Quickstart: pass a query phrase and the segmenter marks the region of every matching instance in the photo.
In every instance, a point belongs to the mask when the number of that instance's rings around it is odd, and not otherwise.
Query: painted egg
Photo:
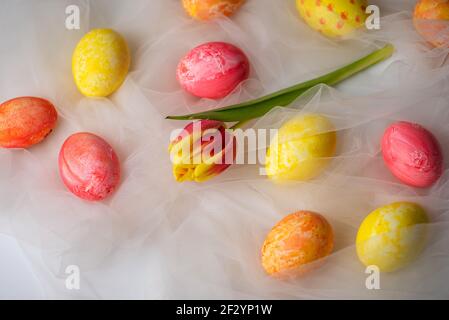
[[[406,184],[416,187],[429,187],[439,179],[443,172],[443,155],[439,144],[436,138],[427,130],[419,125],[407,122],[397,122],[386,129],[382,141],[382,151],[384,162],[391,172],[400,180]]]
[[[182,0],[183,5],[185,9],[191,17],[200,20],[208,20],[216,18],[222,16],[230,16],[236,12],[241,6],[245,0]]]
[[[125,79],[129,69],[130,63],[130,53],[126,41],[121,35],[114,31],[109,29],[94,29],[85,35],[77,45],[72,58],[72,70],[75,82],[78,88],[82,94],[88,97],[105,97],[111,94],[119,88]]]
[[[304,20],[311,28],[320,32],[329,37],[336,37],[348,35],[364,25],[367,16],[366,12],[367,2],[366,0],[296,0],[297,9]]]
[[[387,272],[395,271],[407,265],[417,258],[422,251],[425,245],[427,235],[425,225],[429,220],[425,210],[417,204],[408,202],[397,202],[377,209],[368,215],[361,224],[357,234],[356,243],[357,254],[361,262],[366,266],[377,266],[380,271]]]
[[[449,1],[445,0],[419,0],[414,11],[414,23],[416,30],[420,33],[423,38],[436,47],[442,47],[446,48],[449,47]]]
[[[96,201],[104,199],[114,191],[119,183],[120,177],[120,167],[118,158],[112,147],[103,139],[91,133],[77,133],[70,136],[64,143],[59,154],[59,170],[61,178],[68,189],[77,196],[83,199],[91,201]]]
[[[40,142],[52,131],[56,124],[57,120],[57,112],[54,106],[48,101],[44,99],[35,97],[18,97],[0,104],[0,146],[6,148],[27,148]]]
[[[267,152],[266,163],[266,172],[269,178],[275,181],[298,180],[309,180],[319,175],[329,162],[331,157],[335,155],[337,137],[334,126],[326,117],[316,114],[306,114],[294,118],[285,123],[279,130],[277,134],[271,142]]]
[[[275,276],[296,276],[301,275],[313,268],[304,268],[304,265],[325,257],[329,255],[333,249],[333,231],[331,226],[324,217],[316,213],[308,211],[300,211],[289,215],[276,224],[267,236],[262,248],[262,266],[268,274]]]
[[[199,46],[190,51],[180,62],[177,68],[177,79],[181,86],[188,92],[198,97],[204,98],[215,99],[223,98],[232,92],[240,83],[248,78],[250,68],[248,59],[244,53],[238,48],[231,44],[220,42],[211,42]]]

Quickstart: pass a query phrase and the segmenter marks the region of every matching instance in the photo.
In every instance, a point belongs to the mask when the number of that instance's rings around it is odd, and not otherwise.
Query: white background
[[[382,7],[382,30],[357,34],[353,40],[331,41],[309,29],[298,17],[293,1],[249,0],[235,17],[204,24],[188,19],[178,0],[88,1],[7,1],[0,3],[0,102],[23,94],[46,97],[55,104],[60,116],[57,129],[41,144],[28,150],[0,150],[0,298],[120,299],[185,298],[443,298],[449,296],[448,175],[448,170],[432,189],[418,191],[398,183],[384,167],[380,155],[380,136],[387,125],[396,120],[417,121],[433,131],[443,146],[447,166],[449,143],[447,100],[447,51],[432,49],[415,33],[411,18],[415,0],[372,1]],[[356,59],[390,41],[397,47],[394,57],[333,89],[323,86],[295,102],[289,110],[275,110],[253,126],[272,129],[300,111],[322,113],[334,121],[339,135],[339,153],[322,177],[309,183],[277,186],[257,175],[259,166],[233,167],[216,179],[204,185],[178,184],[173,181],[167,149],[170,131],[185,124],[163,120],[166,115],[186,113],[245,100],[318,76]],[[366,291],[364,269],[355,256],[354,239],[359,224],[370,211],[389,202],[414,200],[426,207],[432,219],[431,238],[426,250],[416,263],[400,272],[382,276],[382,291]],[[274,224],[287,214],[302,209],[315,210],[327,216],[336,231],[336,248],[323,267],[304,279],[282,282],[267,278],[260,265],[260,248],[266,234]],[[116,150],[122,163],[123,181],[114,196],[102,203],[86,203],[76,198],[65,189],[58,176],[56,160],[60,146],[68,135],[78,131],[89,131],[102,135]],[[181,91],[174,77],[177,62],[189,49],[212,40],[227,41],[240,46],[249,56],[252,69],[250,79],[223,101],[199,101]],[[81,97],[73,83],[70,62],[75,45],[87,31],[96,27],[111,27],[124,35],[131,49],[133,62],[129,76],[119,91],[108,99],[94,100]],[[64,28],[65,8],[72,3],[81,8],[81,29],[73,31]],[[81,268],[81,289],[69,291],[65,286],[65,268],[73,263]]]

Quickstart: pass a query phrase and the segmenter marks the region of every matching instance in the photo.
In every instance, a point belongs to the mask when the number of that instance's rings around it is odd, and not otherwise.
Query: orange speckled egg
[[[319,214],[308,211],[300,211],[287,216],[275,225],[266,238],[262,248],[262,265],[267,273],[274,276],[286,275],[293,276],[301,275],[307,270],[301,267],[316,260],[327,256],[332,252],[333,246],[333,231],[331,226],[324,217]]]
[[[223,15],[230,16],[236,12],[244,2],[246,0],[182,0],[183,5],[185,9],[189,14],[189,15],[198,20],[210,20],[219,17]]]
[[[418,32],[430,43],[436,47],[442,47],[446,48],[449,47],[449,0],[419,0],[414,11],[414,25]]]
[[[56,125],[57,117],[57,112],[54,106],[48,101],[44,99],[35,97],[20,97],[12,99],[0,104],[0,147],[9,148],[27,148],[40,142],[49,134]]]

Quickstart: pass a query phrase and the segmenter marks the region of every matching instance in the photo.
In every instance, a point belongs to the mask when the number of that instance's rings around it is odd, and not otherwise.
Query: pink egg
[[[67,138],[62,147],[59,154],[59,169],[61,178],[68,189],[77,196],[85,200],[94,201],[102,200],[112,193],[116,188],[120,179],[120,167],[118,158],[112,147],[103,139],[91,133],[76,133]]]
[[[382,152],[385,163],[391,172],[400,180],[406,184],[416,187],[429,187],[439,179],[443,171],[443,157],[440,146],[436,138],[429,131],[417,124],[401,121],[394,124],[387,128],[382,139]]]
[[[245,54],[238,48],[231,44],[220,42],[210,42],[199,46],[190,51],[180,62],[177,68],[177,78],[181,86],[188,92],[198,97],[204,98],[215,99],[223,98],[233,91],[240,83],[248,78],[249,74],[249,61]]]

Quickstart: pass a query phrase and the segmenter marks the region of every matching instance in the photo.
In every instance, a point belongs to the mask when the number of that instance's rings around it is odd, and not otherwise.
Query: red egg
[[[392,173],[400,180],[404,183],[411,186],[424,188],[432,185],[439,179],[443,171],[443,155],[439,144],[437,140],[429,131],[417,124],[401,121],[394,124],[387,128],[382,139],[382,151],[384,162]]]
[[[57,120],[57,112],[54,106],[48,101],[44,99],[35,97],[20,97],[12,99],[0,104],[0,147],[9,148],[26,148],[34,145],[40,142],[52,131],[56,124]]]
[[[204,98],[215,99],[223,98],[233,91],[240,83],[248,78],[249,74],[249,61],[243,51],[231,44],[220,42],[211,42],[199,46],[190,51],[180,62],[177,68],[177,78],[181,86],[188,92],[198,97]]]
[[[112,193],[116,188],[119,183],[120,177],[120,167],[118,158],[112,147],[103,139],[91,133],[77,133],[70,136],[64,143],[59,154],[59,169],[61,178],[68,189],[77,196],[85,200],[94,201],[102,200]]]

